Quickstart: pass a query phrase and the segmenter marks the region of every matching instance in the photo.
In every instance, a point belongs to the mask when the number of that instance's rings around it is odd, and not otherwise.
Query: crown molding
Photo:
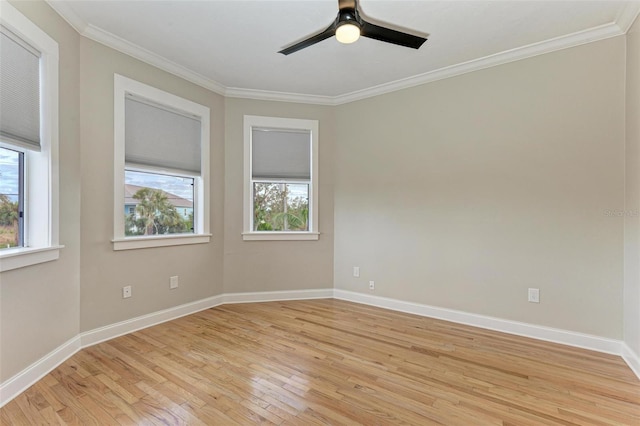
[[[74,12],[67,1],[46,0],[47,3],[68,23],[82,36],[90,39],[133,57],[141,61],[191,82],[221,95],[225,95],[226,87],[217,82],[159,55],[115,35],[100,28],[87,23]]]
[[[432,71],[411,77],[387,83],[335,97],[334,101],[336,105],[344,104],[376,96],[409,88],[444,79],[536,56],[624,34],[617,24],[611,23],[601,26],[513,49]]]
[[[47,0],[47,4],[53,8],[59,15],[81,35],[83,34],[87,27],[87,23],[74,12],[73,8],[69,6],[69,2],[65,1]]]
[[[227,88],[225,92],[225,97],[273,101],[277,101],[297,103],[303,103],[321,105],[327,105],[332,106],[336,105],[335,98],[330,96],[312,95],[292,93],[271,91],[266,91],[253,89],[233,88]]]
[[[617,17],[615,22],[618,26],[623,34],[628,32],[628,31],[635,21],[640,13],[640,1],[627,2]]]
[[[271,91],[243,88],[228,87],[148,50],[106,31],[87,23],[75,13],[66,1],[46,0],[51,7],[81,35],[119,51],[158,68],[226,97],[334,106],[340,105],[397,91],[472,72],[605,39],[622,35],[626,33],[640,13],[640,1],[631,1],[626,3],[614,22],[585,30],[501,52],[484,57],[442,68],[421,74],[336,96],[328,96]]]
[[[170,60],[106,31],[89,24],[81,35],[128,55],[162,70],[168,72],[221,95],[225,94],[226,88],[219,83]]]

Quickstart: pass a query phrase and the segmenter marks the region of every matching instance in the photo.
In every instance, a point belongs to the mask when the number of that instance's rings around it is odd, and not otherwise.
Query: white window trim
[[[113,250],[124,250],[192,244],[208,243],[211,237],[209,216],[210,206],[210,109],[204,106],[120,75],[114,73],[114,213]],[[179,234],[137,237],[125,237],[124,230],[125,225],[124,210],[124,201],[125,139],[125,94],[132,94],[137,95],[162,105],[171,106],[179,110],[198,116],[201,122],[201,172],[198,179],[200,182],[194,185],[194,203],[195,213],[194,234]],[[151,172],[151,167],[145,169]],[[179,173],[185,175],[184,171]]]
[[[242,235],[244,241],[295,240],[318,240],[320,234],[318,230],[318,154],[319,126],[317,120],[295,119],[245,115],[244,120],[244,177],[243,200],[243,231]],[[252,157],[252,127],[305,130],[310,131],[311,135],[311,182],[309,186],[309,201],[311,205],[309,213],[309,231],[287,231],[283,232],[273,231],[253,231],[252,223],[253,215],[253,194],[251,185],[252,179],[251,161]]]
[[[25,151],[26,168],[25,173],[25,247],[2,250],[0,254],[0,272],[25,267],[58,259],[60,249],[64,247],[59,244],[59,198],[58,133],[58,77],[59,55],[57,42],[7,2],[0,1],[0,23],[35,48],[41,53],[40,66],[40,92],[41,102],[40,106],[41,124],[40,132],[41,152]]]

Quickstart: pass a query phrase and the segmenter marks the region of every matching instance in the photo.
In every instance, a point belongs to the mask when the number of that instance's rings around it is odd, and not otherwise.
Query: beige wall
[[[605,210],[624,209],[624,99],[625,37],[615,38],[524,60],[337,107],[336,115],[334,287],[368,294],[367,280],[376,280],[376,295],[613,338],[622,338],[623,218],[605,216]],[[541,288],[541,304],[527,303],[527,287]],[[360,266],[361,278],[352,278],[352,266]]]
[[[636,19],[635,23],[627,35],[627,63],[626,74],[627,78],[626,95],[626,196],[625,213],[625,263],[624,296],[624,339],[628,346],[640,357],[640,19]]]
[[[83,37],[80,44],[81,71],[80,84],[81,117],[82,211],[81,311],[80,322],[82,332],[91,329],[222,293],[223,214],[224,150],[224,99],[218,95]],[[209,107],[211,112],[211,230],[213,235],[211,244],[205,244],[113,252],[111,241],[113,237],[113,86],[114,72]],[[169,290],[169,276],[179,275],[180,287],[174,290]],[[122,300],[121,288],[131,284],[133,297]]]
[[[65,246],[58,261],[0,273],[0,383],[8,379],[76,335],[79,330],[80,258],[80,148],[78,116],[79,112],[79,36],[65,21],[43,2],[12,2],[11,4],[53,38],[59,45],[59,142],[60,223],[60,244]]]
[[[225,154],[225,232],[224,289],[226,293],[333,288],[333,175],[332,162],[335,134],[333,108],[323,106],[227,98],[225,104],[226,119],[225,124],[226,137]],[[252,115],[319,120],[319,230],[321,234],[318,241],[242,241],[243,214],[243,115]]]

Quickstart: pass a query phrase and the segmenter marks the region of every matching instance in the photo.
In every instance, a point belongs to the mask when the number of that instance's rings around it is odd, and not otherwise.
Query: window
[[[15,149],[11,149],[0,147],[0,250],[18,247],[24,247],[24,152]]]
[[[0,17],[0,107],[0,199],[0,272],[59,259],[58,227],[58,44],[7,2],[2,2]]]
[[[318,122],[314,120],[289,119],[253,116],[245,116],[244,121],[245,178],[244,193],[244,240],[305,240],[318,239],[317,222],[318,215],[317,190],[318,184],[317,171],[318,133]]]
[[[210,242],[208,205],[209,179],[209,108],[116,74],[114,78],[114,128],[115,133],[114,148],[114,250],[119,250]]]
[[[194,233],[194,177],[174,176],[143,171],[136,171],[125,166],[125,236],[181,234]]]

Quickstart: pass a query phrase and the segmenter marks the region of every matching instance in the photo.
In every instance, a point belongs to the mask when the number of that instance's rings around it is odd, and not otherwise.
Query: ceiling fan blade
[[[416,49],[420,48],[421,46],[427,39],[425,38],[409,34],[380,26],[362,20],[361,35],[362,36],[398,45]]]
[[[335,27],[333,23],[332,25],[322,32],[312,36],[289,47],[285,48],[278,52],[283,54],[288,55],[297,51],[305,48],[331,37],[335,35]]]

